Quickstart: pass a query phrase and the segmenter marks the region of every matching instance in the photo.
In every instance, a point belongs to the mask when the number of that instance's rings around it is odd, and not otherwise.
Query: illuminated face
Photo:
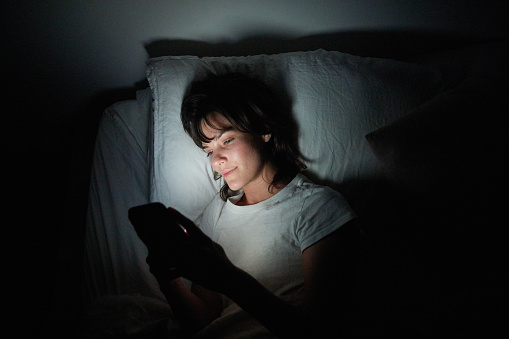
[[[259,136],[255,136],[235,130],[227,119],[220,114],[213,113],[207,117],[212,127],[203,122],[203,131],[206,137],[212,139],[210,142],[203,144],[203,149],[206,153],[214,170],[222,175],[232,190],[236,190],[243,188],[246,195],[249,190],[267,189],[273,177],[266,177],[270,172],[270,165],[263,160],[261,150],[264,143],[270,139],[270,135]]]

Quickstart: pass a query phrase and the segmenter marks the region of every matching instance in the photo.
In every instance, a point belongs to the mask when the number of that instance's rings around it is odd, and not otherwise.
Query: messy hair
[[[205,136],[203,129],[204,124],[210,126],[209,117],[212,113],[220,114],[227,119],[235,130],[253,135],[261,135],[271,134],[270,140],[266,143],[264,153],[265,160],[270,162],[275,169],[276,173],[269,187],[285,184],[292,180],[295,175],[305,168],[302,158],[294,138],[295,135],[289,125],[288,115],[269,88],[260,81],[240,73],[231,73],[220,76],[211,74],[204,80],[193,82],[188,90],[181,107],[181,119],[184,129],[198,147],[202,148],[202,144],[212,141]],[[226,183],[221,190],[221,196],[224,200],[232,194]]]

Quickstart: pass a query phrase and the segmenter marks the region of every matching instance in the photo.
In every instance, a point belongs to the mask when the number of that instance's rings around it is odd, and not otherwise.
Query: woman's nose
[[[211,159],[210,159],[212,167],[216,169],[221,169],[221,167],[224,163],[226,160],[224,153],[219,150],[215,151],[211,154]]]

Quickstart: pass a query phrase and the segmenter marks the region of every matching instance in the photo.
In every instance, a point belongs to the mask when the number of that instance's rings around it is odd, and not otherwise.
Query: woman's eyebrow
[[[220,139],[223,135],[225,133],[234,129],[233,128],[232,126],[222,129],[218,129],[219,133],[219,134],[215,136],[212,140],[216,140]],[[204,149],[207,147],[206,145],[202,144],[201,148]]]
[[[217,140],[220,139],[223,135],[223,134],[232,130],[233,130],[233,127],[231,126],[224,128],[220,130],[220,133],[213,139]]]

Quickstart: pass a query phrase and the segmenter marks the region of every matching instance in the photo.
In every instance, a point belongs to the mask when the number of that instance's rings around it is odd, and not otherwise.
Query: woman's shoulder
[[[293,198],[299,201],[301,212],[312,210],[316,210],[319,211],[323,209],[337,209],[343,212],[350,211],[351,207],[345,197],[339,192],[328,186],[316,183],[300,172],[296,178],[295,185],[293,192]]]
[[[303,173],[299,173],[292,181],[293,187],[291,187],[294,193],[300,194],[304,197],[325,198],[340,198],[344,199],[342,194],[328,186],[315,183],[315,182],[310,179]]]

